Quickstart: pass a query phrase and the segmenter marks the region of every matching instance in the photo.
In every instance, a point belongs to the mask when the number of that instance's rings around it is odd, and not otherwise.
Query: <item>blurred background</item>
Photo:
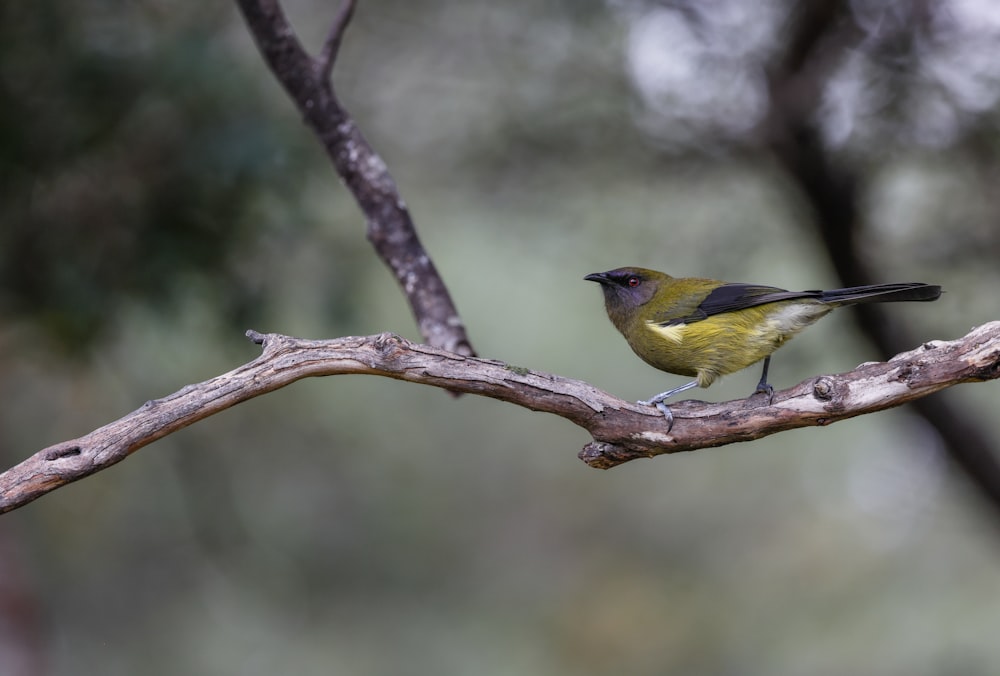
[[[966,385],[905,408],[738,445],[593,471],[575,457],[589,436],[565,421],[498,402],[372,377],[308,380],[234,408],[153,444],[125,462],[0,518],[0,674],[655,675],[994,675],[1000,667],[1000,516],[998,383]],[[599,292],[583,275],[627,264],[796,289],[891,281],[931,281],[948,290],[939,303],[891,305],[878,314],[836,313],[779,352],[770,374],[779,390],[818,373],[842,371],[999,318],[1000,8],[988,0],[814,2],[525,0],[514,2],[362,0],[334,73],[339,95],[390,168],[481,355],[586,381],[631,400],[682,382],[640,363],[606,319]],[[179,0],[126,3],[37,0],[0,4],[0,454],[5,468],[48,445],[85,434],[151,400],[233,368],[260,353],[242,334],[249,328],[314,338],[392,331],[418,338],[401,293],[364,238],[363,218],[258,54],[234,5]],[[309,49],[317,52],[337,3],[296,0],[285,7]],[[757,382],[756,367],[695,396],[713,401],[745,396]]]

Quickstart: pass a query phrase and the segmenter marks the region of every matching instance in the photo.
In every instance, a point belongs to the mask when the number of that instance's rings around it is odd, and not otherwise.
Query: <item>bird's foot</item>
[[[660,411],[666,420],[668,425],[667,432],[670,432],[674,423],[674,418],[671,409],[664,403],[662,399],[658,397],[655,397],[648,400],[639,400],[637,403],[641,405],[654,406]]]
[[[694,380],[681,386],[662,392],[647,400],[641,400],[636,403],[642,405],[655,406],[663,415],[667,421],[668,427],[667,432],[671,430],[674,423],[674,417],[669,407],[662,402],[675,394],[697,387],[700,381]]]
[[[662,413],[666,420],[668,425],[667,430],[668,434],[671,431],[674,423],[674,420],[672,412],[668,406],[662,402],[657,402],[655,405],[658,410]]]
[[[766,394],[766,402],[769,407],[773,403],[774,393],[774,387],[765,382],[760,382],[757,386],[753,394]]]

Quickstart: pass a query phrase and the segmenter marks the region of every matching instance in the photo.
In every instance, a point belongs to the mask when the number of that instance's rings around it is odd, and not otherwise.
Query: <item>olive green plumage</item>
[[[692,382],[663,394],[668,395],[694,386],[707,387],[720,376],[743,369],[765,359],[764,375],[757,390],[770,389],[765,380],[769,356],[790,338],[837,307],[859,303],[936,300],[941,294],[940,287],[919,283],[884,284],[823,291],[793,292],[769,286],[727,283],[710,279],[672,277],[664,273],[641,268],[629,267],[588,275],[584,278],[601,284],[608,316],[637,355],[655,368],[672,373],[697,378]],[[662,402],[659,394],[650,403]]]

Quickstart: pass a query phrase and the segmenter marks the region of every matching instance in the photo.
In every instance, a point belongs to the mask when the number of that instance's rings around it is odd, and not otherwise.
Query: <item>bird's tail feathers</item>
[[[846,305],[877,302],[929,301],[937,300],[941,294],[941,286],[913,282],[915,283],[901,283],[870,285],[831,290],[821,292],[819,299],[824,302],[834,305]]]

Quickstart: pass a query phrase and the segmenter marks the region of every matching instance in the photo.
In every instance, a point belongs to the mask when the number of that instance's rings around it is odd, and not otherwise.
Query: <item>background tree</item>
[[[825,665],[874,673],[974,671],[997,658],[988,630],[1000,609],[982,590],[996,583],[992,541],[965,500],[967,484],[950,482],[940,437],[907,411],[720,451],[595,473],[554,451],[580,445],[567,427],[511,408],[368,379],[303,384],[163,440],[160,450],[4,518],[0,529],[35,596],[38,642],[56,673],[133,671],[138,663],[162,670],[374,672],[662,673],[671,670],[813,673]],[[892,308],[920,339],[954,337],[995,316],[996,231],[990,178],[995,171],[996,74],[984,59],[999,30],[988,7],[965,2],[899,11],[895,4],[853,3],[850,11],[804,18],[779,3],[745,16],[740,4],[528,3],[515,7],[385,2],[364,5],[343,48],[337,89],[390,164],[481,353],[588,380],[629,398],[655,390],[664,378],[633,359],[606,323],[582,273],[634,261],[673,271],[796,287],[832,285],[846,258],[883,280],[917,277],[945,285],[950,294],[932,308]],[[4,350],[0,442],[9,464],[38,448],[247,358],[245,325],[305,335],[333,336],[390,329],[417,338],[402,300],[362,238],[355,207],[267,74],[236,16],[153,6],[96,10],[42,3],[4,8],[3,83],[13,101],[3,123],[4,221]],[[830,319],[825,333],[793,342],[774,379],[781,383],[888,355],[857,343],[847,321]],[[299,5],[288,8],[308,44],[321,45],[330,9]],[[976,389],[958,395],[986,439],[996,434],[991,397]],[[833,213],[842,236],[814,237],[804,228]],[[748,380],[736,375],[711,398],[744,395]],[[821,253],[838,245],[847,250],[827,272]],[[109,626],[122,643],[109,650]]]

